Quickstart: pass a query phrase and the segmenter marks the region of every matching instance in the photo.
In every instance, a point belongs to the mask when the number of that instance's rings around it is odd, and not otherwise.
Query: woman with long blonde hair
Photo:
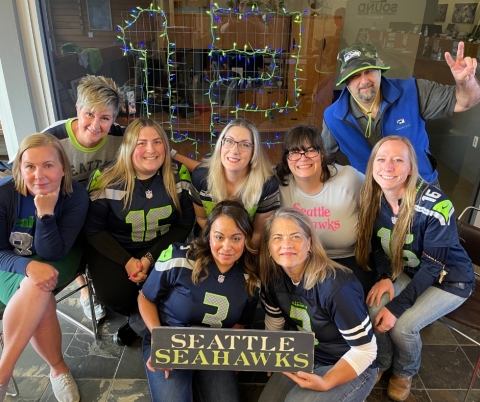
[[[200,228],[204,227],[206,219],[215,205],[220,201],[227,199],[236,200],[242,203],[249,213],[254,228],[253,241],[255,245],[259,244],[264,221],[280,205],[278,181],[274,174],[273,169],[262,146],[259,132],[254,124],[246,119],[237,119],[232,121],[224,128],[219,136],[212,156],[196,168],[192,174],[191,200],[193,200],[197,224]]]
[[[116,158],[110,165],[95,171],[89,186],[90,206],[84,230],[90,247],[89,258],[89,266],[98,299],[113,310],[128,317],[137,311],[136,297],[141,286],[162,250],[168,247],[172,242],[185,240],[190,232],[194,221],[194,211],[188,195],[190,183],[190,176],[185,166],[171,160],[167,136],[159,124],[149,119],[142,118],[134,121],[127,128]],[[127,323],[114,334],[114,341],[120,345],[132,343],[137,336]]]
[[[455,309],[465,301],[471,293],[475,284],[471,262],[458,239],[453,205],[439,189],[429,184],[419,177],[416,155],[408,139],[398,136],[387,136],[375,145],[368,163],[362,191],[358,226],[356,255],[358,263],[363,269],[368,269],[370,245],[373,253],[378,274],[376,283],[367,295],[367,303],[377,336],[379,373],[377,382],[388,368],[393,368],[393,375],[389,381],[387,395],[395,401],[403,401],[408,397],[413,377],[420,369],[422,344],[419,332],[422,328]]]

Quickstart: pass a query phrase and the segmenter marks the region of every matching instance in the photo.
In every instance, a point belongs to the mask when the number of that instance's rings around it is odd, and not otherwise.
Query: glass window
[[[163,124],[178,152],[199,159],[210,152],[215,143],[215,136],[233,117],[248,117],[257,125],[268,153],[274,163],[279,161],[282,151],[282,136],[289,128],[299,124],[314,125],[321,129],[325,109],[338,97],[343,86],[335,86],[338,72],[337,55],[340,50],[354,43],[373,43],[381,59],[390,67],[385,77],[425,79],[452,86],[454,81],[444,55],[449,52],[456,57],[460,40],[465,40],[465,56],[480,58],[480,31],[475,2],[434,5],[413,1],[317,1],[300,3],[292,0],[271,0],[259,3],[229,0],[214,5],[205,0],[156,1],[150,8],[151,0],[126,1],[90,0],[70,4],[59,0],[47,0],[46,4],[54,64],[55,90],[58,96],[60,119],[76,117],[76,88],[80,79],[87,74],[103,75],[111,78],[122,88],[126,101],[117,121],[124,126],[133,118],[148,115]],[[480,166],[479,150],[475,145],[479,117],[476,109],[428,121],[426,127],[430,140],[430,150],[438,162],[440,184],[458,210],[471,203]],[[349,163],[340,154],[339,161]]]

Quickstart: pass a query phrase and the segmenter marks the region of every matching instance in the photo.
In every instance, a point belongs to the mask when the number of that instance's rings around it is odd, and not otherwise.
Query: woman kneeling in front
[[[285,322],[292,328],[315,332],[314,372],[280,373],[273,374],[261,395],[259,402],[299,401],[324,402],[338,401],[349,402],[363,401],[369,394],[375,382],[377,371],[375,362],[376,350],[375,338],[364,300],[362,286],[351,271],[328,258],[308,217],[295,209],[280,208],[267,218],[260,251],[260,277],[262,284],[262,301],[266,312],[265,325],[267,330],[282,330]]]
[[[253,321],[258,300],[260,284],[255,273],[255,250],[252,245],[253,229],[247,212],[241,204],[235,201],[222,201],[216,205],[207,219],[200,236],[190,244],[175,243],[161,254],[143,288],[143,292],[138,298],[139,308],[148,330],[143,342],[143,355],[152,402],[191,402],[193,394],[195,402],[240,402],[234,371],[154,369],[151,365],[151,329],[159,325],[182,327],[199,326],[219,328],[242,328]]]

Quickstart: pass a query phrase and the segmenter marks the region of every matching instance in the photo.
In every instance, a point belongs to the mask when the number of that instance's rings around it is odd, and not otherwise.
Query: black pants
[[[356,263],[355,257],[353,255],[352,257],[340,258],[334,259],[334,261],[352,270],[355,275],[362,285],[364,293],[365,298],[368,293],[371,289],[375,282],[377,274],[376,270],[374,268],[373,258],[371,258],[370,267],[373,267],[372,271],[365,271],[360,267]]]
[[[138,284],[129,280],[125,267],[112,261],[97,251],[92,246],[88,245],[88,267],[90,272],[97,297],[101,303],[118,313],[125,316],[129,316],[138,311],[137,298],[143,283]],[[133,255],[136,258],[141,258],[148,250],[148,248],[140,250]]]

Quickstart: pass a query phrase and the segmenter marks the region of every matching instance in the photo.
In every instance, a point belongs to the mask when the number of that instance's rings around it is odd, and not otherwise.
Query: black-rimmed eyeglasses
[[[315,149],[310,149],[308,150],[303,152],[297,151],[290,151],[287,155],[288,160],[292,161],[296,161],[301,159],[302,155],[303,155],[307,158],[313,158],[319,155],[319,150]]]
[[[222,144],[226,149],[230,149],[234,147],[236,143],[237,144],[239,151],[248,151],[252,149],[253,145],[253,144],[247,141],[240,141],[238,142],[229,137],[224,137],[222,140]]]

